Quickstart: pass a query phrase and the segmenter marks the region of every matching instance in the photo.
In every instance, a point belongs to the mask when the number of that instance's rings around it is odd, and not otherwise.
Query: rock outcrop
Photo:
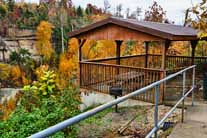
[[[31,30],[20,30],[15,32],[15,35],[12,36],[10,32],[10,35],[7,37],[2,38],[0,35],[0,61],[7,61],[11,52],[17,50],[21,48],[28,49],[32,56],[36,57],[37,56],[36,47],[35,49],[36,39],[35,32]],[[11,33],[11,30],[10,31]]]

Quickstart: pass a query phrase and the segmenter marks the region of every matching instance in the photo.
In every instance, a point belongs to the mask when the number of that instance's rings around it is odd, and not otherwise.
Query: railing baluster
[[[157,129],[158,129],[158,110],[159,96],[159,85],[155,86],[155,105],[154,118],[154,124]],[[155,131],[155,138],[157,138],[158,137],[157,132],[159,130]]]
[[[195,68],[193,68],[192,82],[192,87],[195,88]],[[192,106],[194,106],[194,89],[192,92]]]
[[[182,97],[184,97],[185,93],[185,89],[186,77],[186,72],[183,72],[183,86]],[[183,98],[182,104],[182,116],[181,121],[183,124],[184,120],[184,100]]]

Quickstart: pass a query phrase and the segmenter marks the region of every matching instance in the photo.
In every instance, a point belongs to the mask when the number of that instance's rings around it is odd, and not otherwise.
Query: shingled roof
[[[197,40],[197,30],[196,30],[193,28],[189,27],[185,27],[177,25],[171,24],[162,23],[143,21],[139,21],[132,19],[122,19],[113,17],[109,17],[109,18],[99,21],[90,25],[84,27],[80,29],[69,33],[69,37],[76,37],[81,35],[85,33],[101,27],[108,24],[114,24],[123,27],[133,30],[141,32],[155,36],[163,39],[174,40]]]

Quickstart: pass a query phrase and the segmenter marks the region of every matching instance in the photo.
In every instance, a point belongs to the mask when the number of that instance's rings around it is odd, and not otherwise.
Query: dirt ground
[[[133,107],[125,107],[119,108],[119,112],[117,114],[112,108],[102,112],[92,117],[81,122],[77,125],[78,131],[78,137],[81,138],[144,138],[146,135],[152,128],[154,124],[154,107],[152,106],[135,106]],[[178,122],[180,119],[181,110],[176,108],[175,112],[165,121],[169,121]],[[171,107],[160,105],[159,108],[159,118],[163,117],[165,113],[169,111]],[[134,118],[135,118],[130,124],[122,133],[118,133],[118,130],[128,122],[133,119]],[[161,131],[157,132],[161,135],[163,135]]]

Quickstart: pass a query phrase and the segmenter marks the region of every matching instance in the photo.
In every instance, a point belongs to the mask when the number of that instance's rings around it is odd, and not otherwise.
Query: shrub
[[[14,84],[18,86],[21,86],[21,82],[22,82],[21,78],[22,74],[19,66],[17,64],[15,67],[14,65],[11,69],[11,76]]]
[[[4,99],[3,103],[0,103],[0,120],[6,120],[13,111],[15,110],[17,102],[21,95],[21,93],[17,93],[15,97],[8,99],[10,100]]]
[[[22,48],[17,51],[13,51],[10,55],[10,63],[13,64],[12,71],[12,78],[14,85],[19,87],[23,85],[25,85],[31,82],[31,79],[33,75],[33,71],[35,67],[35,63],[34,59],[31,58],[31,53],[27,50]]]
[[[72,87],[68,87],[62,91],[58,91],[54,82],[55,75],[53,71],[48,71],[43,73],[45,74],[31,86],[25,86],[23,95],[19,101],[16,109],[10,117],[5,121],[0,122],[0,137],[5,138],[12,137],[16,137],[20,138],[27,137],[37,132],[56,124],[79,113],[79,109],[80,99],[78,91],[79,90]],[[72,127],[67,128],[60,132],[56,133],[53,137],[76,137],[76,129],[73,125]]]
[[[75,77],[76,77],[78,66],[78,56],[77,58],[78,46],[73,44],[75,39],[71,39],[74,41],[70,41],[68,44],[68,50],[64,53],[61,54],[60,57],[58,71],[58,75],[56,79],[56,83],[59,89],[64,89],[67,85],[70,80]]]
[[[7,64],[1,64],[0,62],[0,81],[1,85],[4,85],[9,83],[8,79],[10,78],[11,72],[11,66]]]
[[[17,51],[19,52],[15,51],[12,51],[10,55],[10,59],[9,57],[11,63],[19,65],[23,65],[26,64],[27,61],[31,58],[31,54],[27,49],[21,48]]]
[[[49,70],[49,66],[47,65],[39,65],[41,66],[37,68],[35,72],[36,75],[38,80],[41,78],[41,75],[42,77],[44,72]]]
[[[45,71],[44,70],[42,78],[41,76],[38,81],[34,82],[34,84],[30,86],[30,85],[25,86],[24,89],[26,91],[33,91],[35,95],[41,98],[43,97],[47,97],[56,95],[55,90],[58,90],[56,89],[55,80],[55,75],[54,71]]]

